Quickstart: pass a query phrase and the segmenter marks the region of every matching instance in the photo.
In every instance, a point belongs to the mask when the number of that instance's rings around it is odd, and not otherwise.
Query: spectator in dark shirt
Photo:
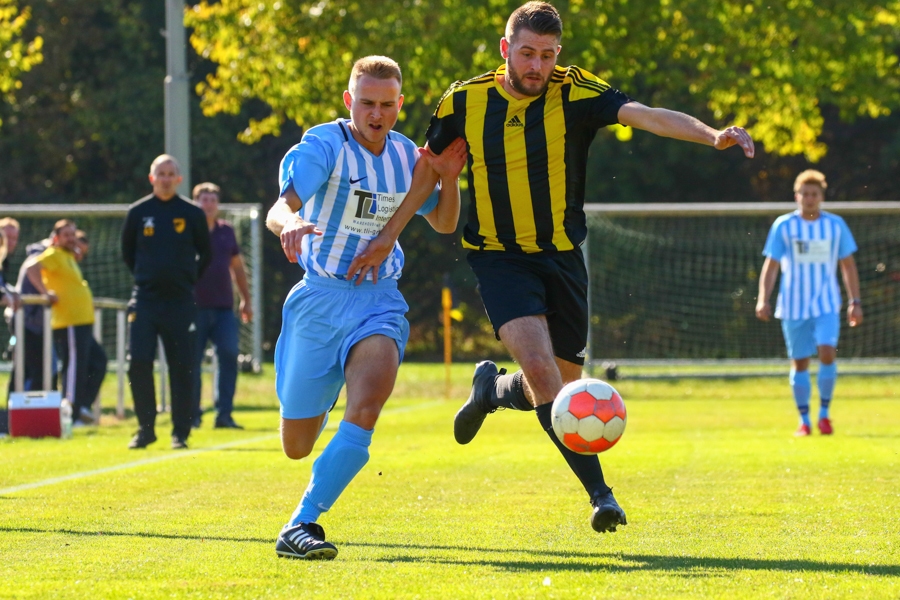
[[[89,251],[90,247],[89,239],[85,231],[78,229],[76,232],[76,258],[79,263],[85,259]]]
[[[9,217],[5,217],[0,220],[0,255],[0,293],[2,293],[2,299],[6,305],[12,307],[14,311],[18,306],[18,295],[9,281],[9,275],[10,257],[14,252],[17,246],[20,230],[20,224],[16,219]]]
[[[0,220],[0,304],[7,306],[4,312],[8,324],[12,326],[12,315],[18,307],[19,298],[14,288],[7,281],[9,274],[9,256],[14,250],[17,243],[19,231],[19,224],[14,218],[5,217]],[[6,410],[2,410],[0,414],[0,434],[8,433]],[[10,378],[10,390],[12,390],[14,378],[14,372]]]
[[[5,239],[6,247],[6,254],[0,262],[5,273],[9,265],[9,258],[14,252],[17,246],[20,230],[20,224],[16,219],[9,217],[0,218],[0,231]]]
[[[246,323],[252,319],[252,311],[246,273],[233,227],[225,221],[218,219],[220,194],[220,187],[212,183],[201,183],[193,188],[193,199],[206,215],[212,250],[212,261],[195,286],[195,297],[198,308],[197,318],[196,357],[194,373],[193,424],[195,428],[200,426],[202,417],[201,400],[201,369],[207,341],[214,345],[219,369],[218,373],[215,428],[243,428],[233,420],[232,413],[237,374],[238,344],[238,325],[234,312],[233,278],[240,295],[239,309],[242,321]]]
[[[57,390],[57,376],[55,354],[51,362],[51,381],[44,383],[43,375],[44,305],[26,305],[21,309],[24,323],[24,364],[23,391],[44,390]],[[26,245],[26,258],[20,269],[16,286],[19,295],[36,295],[40,293],[27,276],[27,271],[35,262],[37,257],[45,251],[51,244],[51,237]],[[15,374],[18,367],[14,365],[10,378],[9,387],[10,392],[14,391]],[[15,333],[15,317],[11,315],[10,330]]]
[[[151,164],[149,178],[154,193],[135,202],[128,211],[122,233],[122,257],[134,276],[135,284],[129,311],[131,359],[129,377],[136,414],[140,428],[128,446],[133,449],[144,448],[155,441],[156,402],[153,369],[158,335],[162,340],[168,365],[171,394],[172,449],[186,449],[191,426],[196,305],[193,296],[193,286],[211,260],[209,233],[204,213],[190,200],[177,195],[177,188],[182,180],[178,163],[173,156],[163,154]]]
[[[88,374],[88,385],[90,397],[90,401],[92,405],[96,402],[104,379],[107,371],[108,359],[105,351],[101,343],[91,335],[90,342],[91,346],[90,350],[92,355],[97,359],[97,367],[90,370]],[[89,239],[85,231],[79,229],[76,230],[75,253],[76,260],[80,265],[86,258],[90,249],[90,244]],[[99,363],[102,358],[102,365]]]

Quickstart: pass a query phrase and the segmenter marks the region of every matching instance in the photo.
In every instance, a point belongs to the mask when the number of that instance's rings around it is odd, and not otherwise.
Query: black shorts
[[[584,365],[588,326],[588,279],[582,250],[576,249],[571,251],[527,254],[501,251],[470,251],[467,259],[478,281],[481,296],[496,336],[500,340],[499,331],[505,323],[517,318],[536,315],[546,315],[554,353],[559,358],[580,365]]]

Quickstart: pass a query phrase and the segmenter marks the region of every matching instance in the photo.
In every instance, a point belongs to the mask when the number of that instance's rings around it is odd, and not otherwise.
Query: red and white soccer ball
[[[617,443],[624,431],[627,419],[625,405],[619,393],[609,384],[597,379],[581,379],[565,385],[554,400],[551,413],[554,432],[566,447],[579,454],[596,454],[607,450]]]

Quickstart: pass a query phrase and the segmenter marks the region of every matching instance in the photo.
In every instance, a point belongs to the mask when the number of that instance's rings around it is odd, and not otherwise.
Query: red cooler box
[[[62,433],[61,420],[61,394],[57,391],[34,391],[30,392],[14,392],[10,394],[9,403],[9,431],[11,436],[16,437],[61,437]]]

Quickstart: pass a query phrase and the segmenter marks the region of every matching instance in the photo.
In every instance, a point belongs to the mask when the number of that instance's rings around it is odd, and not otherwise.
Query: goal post
[[[10,272],[4,274],[8,282],[15,283],[21,266],[26,257],[26,246],[47,238],[55,222],[63,217],[73,219],[78,227],[86,232],[90,243],[89,255],[80,266],[95,298],[105,298],[128,301],[132,293],[133,277],[121,259],[121,229],[130,204],[8,204],[0,206],[0,216],[16,218],[21,225],[17,250],[10,257]],[[252,356],[257,365],[262,362],[262,249],[261,245],[262,205],[257,203],[221,203],[219,217],[232,224],[245,262],[254,318],[250,324],[241,323],[239,329],[239,353]],[[108,356],[116,356],[116,323],[114,319],[104,319],[100,333]],[[6,327],[0,327],[0,347],[7,348],[10,333]],[[8,362],[1,367],[7,371],[11,366]]]
[[[675,365],[700,373],[751,372],[784,373],[786,355],[779,321],[760,322],[755,316],[759,274],[764,259],[762,252],[769,229],[777,216],[796,210],[793,202],[763,203],[627,204],[585,204],[589,232],[583,249],[589,273],[589,314],[588,371],[594,371],[604,363],[654,368],[660,373]],[[859,246],[856,256],[866,320],[857,328],[847,328],[843,309],[839,359],[860,372],[900,372],[900,284],[900,202],[825,202],[822,209],[844,217]]]

